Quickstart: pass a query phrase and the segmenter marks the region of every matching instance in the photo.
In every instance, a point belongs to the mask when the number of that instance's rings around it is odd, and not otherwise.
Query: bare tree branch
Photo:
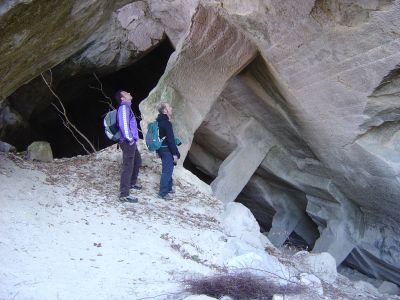
[[[77,137],[72,129],[68,125],[64,120],[62,116],[62,114],[58,107],[53,103],[51,103],[60,114],[59,116],[61,119],[64,126],[69,130],[71,134],[74,138],[82,147],[85,151],[86,153],[90,154],[90,152],[84,145]]]
[[[96,152],[96,149],[86,136],[69,120],[66,110],[61,100],[57,94],[56,94],[52,88],[52,79],[53,81],[51,69],[49,71],[50,75],[50,79],[51,80],[47,81],[43,73],[41,73],[41,76],[43,80],[53,95],[58,101],[59,107],[54,103],[51,103],[55,108],[60,115],[60,117],[63,121],[63,125],[70,131],[72,135],[75,139],[83,148],[86,152],[88,154],[92,153],[91,152],[87,150],[83,143],[79,141],[78,137],[75,135],[77,134],[83,139],[86,141],[86,142],[90,147],[93,153]]]
[[[99,87],[96,87],[89,85],[89,89],[90,88],[100,91],[102,94],[107,100],[108,101],[99,101],[106,104],[107,104],[111,110],[115,109],[113,105],[112,104],[112,99],[105,93],[103,89],[103,85],[99,78],[98,77],[94,71],[93,74],[99,84]]]

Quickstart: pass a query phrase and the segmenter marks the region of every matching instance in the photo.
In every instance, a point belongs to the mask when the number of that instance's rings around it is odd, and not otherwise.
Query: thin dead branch
[[[87,154],[91,153],[83,144],[78,138],[77,135],[81,137],[90,147],[93,153],[97,151],[96,150],[95,148],[88,138],[73,124],[68,117],[65,107],[62,102],[60,98],[55,92],[52,88],[52,74],[51,70],[49,70],[50,78],[48,82],[42,72],[41,76],[46,85],[49,89],[50,91],[53,95],[58,101],[59,106],[58,107],[55,103],[51,103],[54,108],[55,106],[55,108],[59,114],[59,115],[63,122],[63,125],[70,131],[72,135],[75,139],[83,148]]]
[[[100,91],[105,99],[107,99],[107,101],[99,101],[106,104],[107,104],[111,110],[114,110],[115,108],[112,104],[112,99],[105,93],[103,89],[103,85],[102,83],[95,72],[93,72],[93,74],[95,78],[99,84],[99,87],[97,87],[89,85],[89,88],[94,89]]]

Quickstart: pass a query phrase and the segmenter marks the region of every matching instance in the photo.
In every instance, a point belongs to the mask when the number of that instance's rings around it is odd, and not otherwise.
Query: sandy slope
[[[120,153],[112,146],[95,155],[59,160],[49,164],[31,163],[15,157],[11,160],[4,154],[0,154],[0,208],[0,299],[137,299],[180,291],[179,279],[188,272],[207,273],[219,262],[219,243],[225,243],[219,222],[221,206],[215,199],[200,192],[181,178],[176,178],[176,196],[174,201],[166,202],[155,197],[158,183],[158,161],[145,157],[144,162],[153,167],[143,167],[140,178],[144,188],[138,195],[140,204],[122,204],[117,201],[118,187],[118,165],[116,161]],[[181,295],[173,295],[170,299],[178,299]],[[181,169],[184,176],[191,176]]]

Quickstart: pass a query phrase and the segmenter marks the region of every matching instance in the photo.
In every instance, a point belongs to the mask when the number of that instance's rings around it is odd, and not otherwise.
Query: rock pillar
[[[259,123],[251,117],[249,120],[242,125],[237,136],[238,142],[237,148],[224,160],[219,169],[217,178],[211,183],[211,186],[215,196],[225,203],[233,202],[248,182],[259,166],[274,143],[270,143],[273,139]]]

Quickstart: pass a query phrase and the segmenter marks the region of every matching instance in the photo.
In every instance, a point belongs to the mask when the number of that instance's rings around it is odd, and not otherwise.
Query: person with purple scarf
[[[141,186],[137,184],[137,181],[140,167],[142,162],[140,152],[138,151],[136,143],[139,138],[137,124],[134,114],[131,109],[131,105],[132,97],[130,93],[122,90],[118,90],[115,95],[115,97],[119,104],[117,116],[118,124],[121,134],[119,145],[122,150],[123,155],[121,172],[120,183],[120,195],[119,200],[122,202],[126,202],[135,203],[139,200],[129,194],[130,189],[140,190]]]

